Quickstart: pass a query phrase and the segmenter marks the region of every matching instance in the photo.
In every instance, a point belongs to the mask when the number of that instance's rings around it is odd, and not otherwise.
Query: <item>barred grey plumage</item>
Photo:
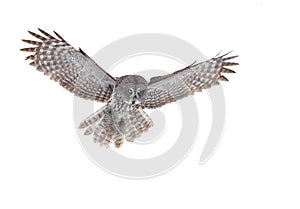
[[[183,69],[167,75],[154,77],[148,83],[143,77],[136,75],[126,75],[119,78],[115,78],[110,75],[99,66],[85,53],[79,47],[78,51],[69,44],[58,34],[54,32],[57,38],[40,29],[39,30],[43,36],[37,34],[30,31],[28,32],[40,41],[24,40],[24,42],[37,46],[20,50],[34,53],[25,58],[33,61],[30,64],[53,80],[59,82],[59,84],[77,96],[87,99],[100,102],[107,102],[105,106],[87,118],[81,123],[79,128],[85,128],[85,135],[93,135],[94,141],[107,146],[113,142],[117,148],[123,143],[124,139],[131,142],[136,138],[149,129],[153,125],[151,119],[143,110],[145,108],[157,108],[195,93],[219,84],[219,81],[229,81],[222,73],[236,73],[232,70],[225,67],[229,66],[238,65],[238,63],[228,61],[238,56],[227,56],[230,52],[220,56],[218,55],[206,61],[193,64]]]
[[[44,72],[45,75],[49,75],[52,80],[59,82],[59,84],[76,95],[83,98],[103,102],[107,102],[112,92],[112,88],[115,83],[115,79],[108,74],[102,69],[89,57],[81,49],[77,50],[71,46],[59,35],[55,33],[59,38],[56,38],[40,29],[38,30],[47,37],[44,37],[29,31],[29,33],[41,41],[23,40],[24,42],[35,45],[37,47],[29,48],[23,48],[22,51],[33,52],[35,53],[25,58],[33,61],[29,64],[35,66],[37,70]]]

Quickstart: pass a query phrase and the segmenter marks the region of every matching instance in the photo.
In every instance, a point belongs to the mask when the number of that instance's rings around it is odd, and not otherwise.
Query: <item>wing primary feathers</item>
[[[34,55],[30,55],[26,57],[25,60],[29,60],[27,59],[33,60],[34,59]]]
[[[39,28],[38,29],[39,31],[46,36],[51,39],[55,39],[55,38],[43,30]]]
[[[36,63],[35,62],[31,62],[30,65],[32,66],[36,66]]]
[[[239,63],[233,62],[223,62],[223,64],[221,65],[226,66],[230,66],[239,65]]]
[[[23,48],[19,50],[23,51],[30,52],[35,52],[37,48]]]
[[[185,70],[189,69],[189,68],[197,66],[199,63],[196,62],[198,61],[194,61],[193,63],[182,69],[177,71],[173,72],[174,75],[184,71]],[[161,78],[164,76],[157,76],[157,78],[161,77],[159,78]],[[154,80],[151,81],[153,82],[158,79],[152,79]],[[165,79],[166,77],[167,76],[164,77]]]
[[[230,69],[223,67],[222,68],[222,72],[225,73],[236,73],[236,72]]]
[[[43,41],[46,41],[48,39],[35,33],[30,31],[28,31],[31,35]]]
[[[213,58],[215,58],[219,56],[222,52],[224,50],[222,50],[216,54]]]
[[[188,68],[194,67],[198,65],[199,63],[198,64],[196,59],[194,62],[187,67]]]
[[[87,55],[80,47],[79,50],[83,55],[87,56]]]
[[[225,76],[221,75],[219,78],[219,80],[225,81],[229,81]]]
[[[239,56],[238,55],[234,56],[226,57],[226,55],[230,54],[232,51],[229,52],[224,54],[224,55],[217,57],[213,58],[216,59],[221,59],[222,64],[221,71],[219,72],[224,73],[236,73],[236,72],[232,70],[225,67],[223,66],[230,66],[239,65],[239,63],[233,62],[225,62],[226,60],[230,60],[235,58]],[[224,75],[220,75],[219,78],[219,80],[225,81],[229,81]]]
[[[29,64],[36,67],[37,70],[42,72],[58,83],[63,87],[78,96],[87,99],[102,102],[107,102],[114,90],[110,87],[115,85],[115,79],[109,74],[95,63],[89,56],[80,49],[79,51],[66,42],[59,34],[54,31],[53,36],[38,27],[38,34],[30,31],[28,33],[39,40],[22,39],[22,41],[28,44],[33,44],[26,48],[19,49],[22,51],[33,53],[25,56],[25,60],[31,60]],[[88,74],[82,71],[86,70],[81,66],[84,66],[88,63],[91,73]]]
[[[226,66],[233,66],[239,64],[236,62],[231,62],[231,60],[239,56],[226,56],[232,52],[232,51],[226,53],[222,54],[220,52],[214,57],[205,61],[199,63],[195,62],[185,68],[163,76],[150,78],[151,79],[148,85],[149,86],[146,100],[142,105],[146,108],[157,108],[169,103],[176,101],[190,95],[192,95],[196,92],[199,92],[203,89],[211,88],[214,85],[220,84],[219,81],[229,81],[222,73],[235,73],[235,71],[230,69],[226,68]]]
[[[61,39],[62,41],[67,42],[55,31],[53,31],[57,37]]]
[[[233,52],[233,51],[233,50],[226,53],[219,57],[216,58],[222,58]]]
[[[224,61],[232,59],[239,57],[237,54],[236,56],[226,57],[223,58],[223,62]]]
[[[43,43],[41,42],[35,41],[24,39],[22,39],[23,42],[34,45],[39,46]]]

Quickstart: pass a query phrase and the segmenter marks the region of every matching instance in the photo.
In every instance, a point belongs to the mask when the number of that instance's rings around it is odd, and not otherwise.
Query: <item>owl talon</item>
[[[118,148],[123,144],[123,140],[121,139],[118,140],[114,142],[116,148]]]

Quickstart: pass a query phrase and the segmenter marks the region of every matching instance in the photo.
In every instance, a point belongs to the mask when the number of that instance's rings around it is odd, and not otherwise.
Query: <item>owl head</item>
[[[141,76],[137,75],[126,75],[128,76],[123,76],[119,78],[118,84],[115,89],[117,94],[121,97],[124,102],[130,105],[137,105],[143,102],[147,91],[148,82]]]

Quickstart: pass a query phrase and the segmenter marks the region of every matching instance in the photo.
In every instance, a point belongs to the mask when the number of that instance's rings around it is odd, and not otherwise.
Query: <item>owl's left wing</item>
[[[239,56],[227,56],[230,52],[220,56],[216,55],[216,56],[206,61],[199,63],[195,63],[181,70],[177,71],[173,73],[162,76],[154,77],[150,80],[146,97],[142,105],[145,108],[157,108],[169,103],[174,102],[189,95],[199,92],[203,89],[207,89],[214,85],[218,85],[220,80],[225,81],[229,80],[221,73],[236,73],[232,70],[225,67],[229,66],[238,65],[238,63],[232,62],[227,61]]]
[[[79,48],[79,50],[75,49],[69,44],[58,34],[54,32],[57,37],[51,35],[40,29],[39,30],[42,34],[42,36],[29,31],[30,34],[40,40],[37,41],[29,40],[22,40],[25,42],[36,46],[34,47],[24,48],[20,50],[34,53],[24,58],[31,61],[30,65],[35,66],[37,70],[38,70],[49,76],[53,80],[58,82],[63,87],[81,98],[93,100],[101,102],[107,102],[111,95],[116,80],[99,66],[86,54]]]

